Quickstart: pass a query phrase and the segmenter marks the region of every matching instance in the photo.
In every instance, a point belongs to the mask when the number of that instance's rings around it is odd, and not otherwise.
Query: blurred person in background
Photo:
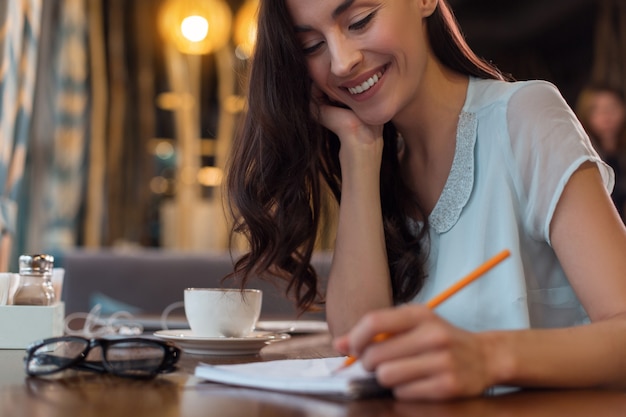
[[[611,196],[622,219],[625,220],[626,192],[626,181],[624,177],[626,170],[626,103],[623,93],[618,89],[606,85],[594,84],[586,87],[582,90],[576,104],[576,111],[580,120],[590,137],[593,145],[603,160],[615,170],[615,187]]]

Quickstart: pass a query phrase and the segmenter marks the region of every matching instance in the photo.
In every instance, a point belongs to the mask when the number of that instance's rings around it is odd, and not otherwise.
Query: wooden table
[[[549,416],[568,417],[626,417],[626,392],[582,390],[570,391],[524,391],[505,395],[442,403],[397,402],[390,397],[351,401],[288,394],[224,386],[200,381],[191,375],[198,361],[214,363],[232,363],[293,358],[314,358],[337,355],[331,349],[328,334],[309,336],[294,336],[289,340],[266,346],[258,356],[222,357],[183,355],[180,362],[181,370],[173,374],[163,375],[152,381],[132,381],[105,375],[84,374],[60,380],[48,380],[24,377],[23,360],[24,350],[0,350],[0,416],[5,417],[128,417],[186,417],[190,416],[249,417],[311,417],[347,417],[392,416],[413,417],[545,417]]]

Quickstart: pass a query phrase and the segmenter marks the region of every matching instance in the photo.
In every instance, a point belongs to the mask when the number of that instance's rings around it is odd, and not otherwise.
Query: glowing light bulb
[[[232,13],[230,5],[224,0],[162,0],[163,3],[159,9],[159,30],[166,41],[170,43],[182,53],[198,55],[211,53],[216,51],[228,44],[231,35]]]
[[[183,19],[181,23],[181,31],[184,37],[190,41],[195,42],[201,41],[206,38],[209,29],[209,25],[208,21],[204,17],[195,15],[193,16],[189,16]]]

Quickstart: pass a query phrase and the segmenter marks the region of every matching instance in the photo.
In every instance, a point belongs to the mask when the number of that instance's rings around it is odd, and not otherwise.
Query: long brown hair
[[[243,278],[243,284],[254,275],[265,276],[278,276],[288,281],[287,292],[294,294],[299,311],[304,311],[320,300],[317,276],[310,263],[319,227],[322,208],[322,194],[327,187],[339,203],[341,198],[341,174],[338,156],[339,140],[336,135],[317,123],[312,116],[310,106],[311,81],[307,75],[307,65],[293,29],[293,23],[283,0],[261,0],[256,45],[249,76],[248,109],[243,125],[233,144],[226,185],[232,215],[234,219],[233,232],[245,234],[250,250],[236,262],[234,274]],[[395,302],[409,301],[421,288],[426,275],[424,265],[427,248],[424,242],[429,229],[426,220],[417,237],[407,224],[407,213],[414,213],[426,218],[400,174],[397,152],[397,133],[392,123],[387,123],[383,130],[384,144],[381,172],[381,196],[387,253]],[[435,12],[427,18],[427,29],[433,51],[442,64],[462,73],[482,78],[506,79],[495,67],[475,55],[467,45],[446,2],[440,0]]]

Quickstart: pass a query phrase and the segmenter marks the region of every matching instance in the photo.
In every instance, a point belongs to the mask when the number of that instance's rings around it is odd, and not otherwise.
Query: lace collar
[[[460,115],[457,130],[455,154],[450,172],[440,197],[429,217],[430,227],[441,235],[451,229],[459,219],[461,211],[467,203],[472,192],[474,180],[474,148],[476,140],[477,120],[475,114],[463,111]]]

